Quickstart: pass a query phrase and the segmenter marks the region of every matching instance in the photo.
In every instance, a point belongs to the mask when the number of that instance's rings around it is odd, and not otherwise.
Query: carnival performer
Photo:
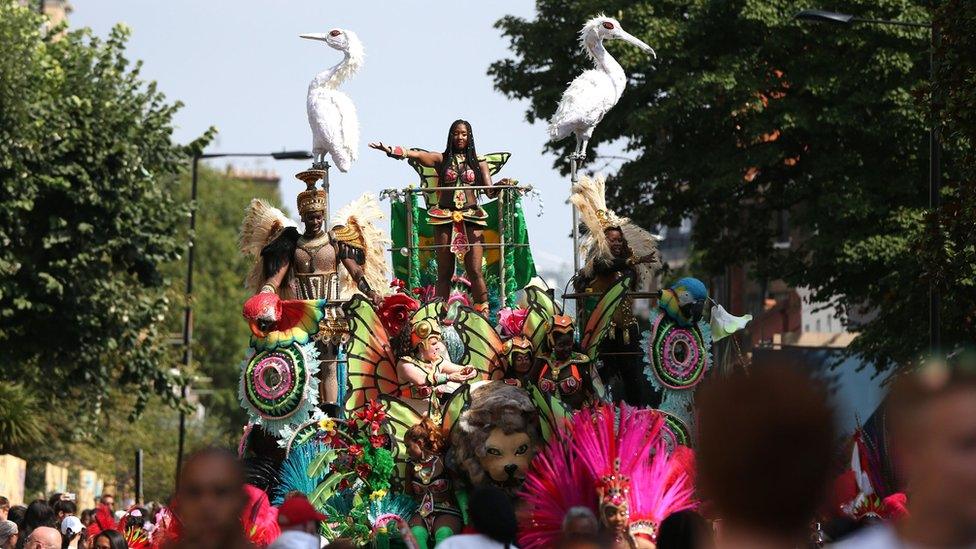
[[[553,317],[547,331],[549,353],[538,355],[531,378],[540,391],[556,397],[572,409],[578,410],[597,401],[597,394],[593,383],[590,359],[587,355],[575,351],[575,325],[570,316],[560,314]]]
[[[439,409],[439,397],[453,393],[463,383],[478,376],[478,372],[472,366],[461,366],[451,362],[441,339],[441,328],[434,318],[424,318],[412,324],[410,337],[413,354],[400,357],[396,365],[397,378],[400,384],[400,398],[422,414],[436,414]]]
[[[589,508],[598,518],[603,531],[614,538],[616,549],[654,548],[660,523],[671,513],[695,507],[693,453],[683,445],[670,454],[660,436],[664,421],[664,416],[653,410],[631,408],[626,405],[604,404],[576,413],[561,436],[551,437],[545,449],[536,455],[520,495],[525,503],[519,538],[519,547],[529,549],[555,546],[561,533],[564,518],[571,508],[581,506]]]
[[[505,382],[522,388],[526,388],[531,383],[530,376],[533,366],[533,348],[530,340],[523,336],[519,335],[505,342],[505,375],[503,379]]]
[[[600,295],[622,277],[632,276],[631,291],[653,291],[657,289],[656,270],[660,268],[656,240],[649,232],[637,226],[627,218],[618,217],[615,212],[607,207],[605,199],[605,179],[601,176],[593,178],[584,176],[574,187],[570,200],[578,209],[581,219],[588,229],[581,246],[585,262],[583,268],[575,275],[574,286],[577,291]],[[600,355],[604,357],[601,375],[608,382],[619,375],[622,394],[614,394],[614,401],[624,400],[632,406],[647,406],[653,404],[654,395],[643,373],[644,368],[640,343],[642,327],[634,310],[634,298],[626,296],[616,310],[607,333],[599,348]]]
[[[329,231],[325,230],[327,198],[326,190],[315,188],[314,181],[297,196],[297,206],[305,231],[300,234],[295,223],[286,217],[281,211],[258,199],[252,200],[243,223],[239,249],[247,256],[256,256],[257,260],[248,277],[246,285],[255,295],[244,309],[264,310],[260,302],[271,299],[332,300],[347,298],[354,293],[363,293],[374,303],[382,302],[382,293],[387,287],[389,268],[385,258],[385,244],[390,239],[372,224],[383,217],[376,198],[368,193],[344,208],[336,215],[340,222]],[[334,359],[336,352],[334,342],[327,339],[328,334],[321,332],[316,335],[320,356],[323,360],[321,369],[320,400],[323,409],[333,417],[337,412],[338,384]]]
[[[447,442],[442,430],[428,417],[424,417],[419,423],[411,427],[403,437],[408,456],[406,486],[408,491],[418,503],[418,510],[409,521],[414,536],[422,549],[429,548],[428,540],[432,537],[435,545],[440,543],[444,539],[461,531],[462,523],[462,515],[454,496],[452,482],[444,461]]]
[[[445,150],[439,153],[386,145],[381,142],[370,143],[369,147],[384,152],[393,159],[409,159],[438,172],[438,186],[463,188],[435,193],[436,201],[428,210],[429,223],[434,226],[437,269],[436,295],[446,300],[450,295],[452,277],[455,273],[455,257],[463,262],[466,277],[470,281],[475,310],[482,314],[488,314],[488,294],[482,268],[484,234],[483,227],[487,226],[488,214],[477,204],[480,190],[464,188],[493,186],[488,163],[477,155],[471,123],[460,119],[453,122],[449,130]],[[492,198],[498,192],[488,188],[484,193]],[[498,184],[508,184],[510,180],[502,179]]]

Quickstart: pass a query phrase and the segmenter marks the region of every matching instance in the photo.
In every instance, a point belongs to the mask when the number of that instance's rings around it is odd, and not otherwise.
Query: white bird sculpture
[[[596,126],[619,100],[626,86],[627,78],[621,66],[605,49],[604,40],[619,39],[630,43],[657,58],[654,50],[645,43],[623,30],[616,19],[601,15],[588,21],[583,27],[580,33],[581,44],[594,62],[597,68],[588,70],[573,80],[564,93],[556,112],[550,122],[549,131],[552,141],[561,141],[573,133],[576,138],[576,148],[572,158],[579,161],[585,160],[587,144]]]
[[[354,32],[342,29],[334,29],[325,34],[301,34],[301,38],[324,41],[331,47],[344,53],[344,58],[339,63],[315,76],[308,88],[307,103],[308,118],[313,137],[314,166],[324,166],[327,152],[340,172],[347,172],[354,161],[358,159],[359,126],[355,107],[351,99],[337,88],[350,78],[362,67],[365,55],[363,45]]]

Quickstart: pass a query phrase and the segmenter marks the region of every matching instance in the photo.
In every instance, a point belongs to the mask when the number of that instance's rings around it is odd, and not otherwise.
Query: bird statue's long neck
[[[310,85],[311,88],[320,88],[324,87],[332,89],[336,89],[344,82],[353,76],[362,66],[364,55],[361,47],[356,47],[353,45],[344,54],[344,59],[334,66],[318,74],[312,81]]]
[[[608,74],[613,82],[617,99],[620,97],[626,85],[626,76],[622,67],[606,50],[602,39],[592,33],[584,38],[584,46],[598,68]]]

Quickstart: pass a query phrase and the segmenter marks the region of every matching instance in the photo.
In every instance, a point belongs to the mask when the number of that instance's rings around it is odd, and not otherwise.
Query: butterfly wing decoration
[[[421,182],[420,187],[424,189],[436,189],[439,185],[439,174],[435,168],[424,166],[414,159],[410,159],[408,162],[420,176]],[[479,160],[487,162],[489,175],[493,176],[497,174],[507,162],[512,154],[505,152],[499,152],[479,156]],[[435,192],[424,192],[425,201],[429,205],[437,204],[437,197]],[[410,150],[429,152],[424,149],[418,148],[413,148]]]
[[[535,385],[530,385],[528,389],[529,394],[539,413],[541,432],[544,441],[549,441],[551,436],[560,433],[572,420],[572,410],[568,409],[560,400],[551,396],[541,392]]]
[[[345,305],[346,317],[349,324],[349,341],[346,345],[348,377],[348,389],[345,404],[346,411],[351,413],[365,406],[372,399],[377,399],[382,394],[394,393],[400,388],[396,372],[396,360],[393,354],[388,335],[376,311],[368,300],[360,295],[356,295]]]
[[[397,470],[397,475],[401,482],[405,482],[408,457],[407,449],[404,443],[404,438],[408,430],[422,420],[423,416],[419,414],[409,405],[394,396],[385,394],[379,396],[377,400],[386,412],[386,418],[388,429],[388,434],[391,438],[392,453]]]
[[[632,280],[632,276],[624,276],[615,282],[598,301],[588,317],[585,325],[582,330],[580,340],[580,347],[583,353],[590,357],[591,362],[596,360],[598,353],[598,347],[609,327],[616,309],[625,297]]]
[[[554,316],[559,313],[559,309],[547,291],[535,286],[526,286],[525,291],[528,312],[522,330],[522,335],[531,341],[534,353],[538,353],[545,339],[548,326]]]
[[[416,323],[424,319],[431,319],[438,323],[444,310],[445,304],[443,300],[439,298],[425,304],[412,314],[410,320],[411,324]]]
[[[504,375],[501,358],[504,352],[504,344],[498,334],[485,317],[466,307],[460,307],[454,325],[464,345],[464,352],[458,364],[473,367],[478,370],[483,380],[501,379]]]
[[[461,415],[468,407],[470,403],[470,396],[471,386],[468,384],[464,384],[454,392],[442,407],[442,419],[441,430],[449,440],[451,432],[458,421]]]
[[[303,345],[319,330],[319,322],[324,316],[324,310],[327,300],[321,299],[317,300],[281,300],[281,317],[276,324],[276,329],[262,338],[251,335],[251,346],[258,350],[272,349],[286,346],[294,342]]]

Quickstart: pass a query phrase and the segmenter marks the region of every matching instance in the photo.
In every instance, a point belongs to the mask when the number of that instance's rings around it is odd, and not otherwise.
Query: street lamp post
[[[232,157],[270,157],[276,160],[293,160],[310,159],[314,157],[307,151],[282,151],[269,153],[200,153],[193,156],[192,163],[191,190],[190,232],[187,253],[187,269],[185,281],[185,297],[184,320],[182,337],[183,353],[183,366],[184,372],[188,370],[192,360],[193,314],[192,302],[195,247],[194,239],[196,223],[196,205],[198,185],[198,164],[201,159]],[[176,482],[178,483],[184,452],[186,429],[186,414],[181,408],[179,418],[178,451],[176,473]],[[187,396],[187,383],[181,386],[181,400],[185,400]]]
[[[810,23],[824,23],[848,26],[855,24],[867,24],[923,28],[930,30],[930,82],[934,88],[936,67],[934,53],[939,40],[939,31],[932,23],[922,22],[886,20],[857,17],[849,14],[820,10],[802,10],[793,17],[797,20]],[[929,206],[932,212],[937,231],[940,230],[938,217],[940,212],[942,178],[941,169],[941,144],[934,100],[933,99],[929,136],[930,155],[929,160]],[[936,355],[941,347],[941,297],[939,289],[935,281],[930,279],[929,286],[929,296],[930,352]]]

